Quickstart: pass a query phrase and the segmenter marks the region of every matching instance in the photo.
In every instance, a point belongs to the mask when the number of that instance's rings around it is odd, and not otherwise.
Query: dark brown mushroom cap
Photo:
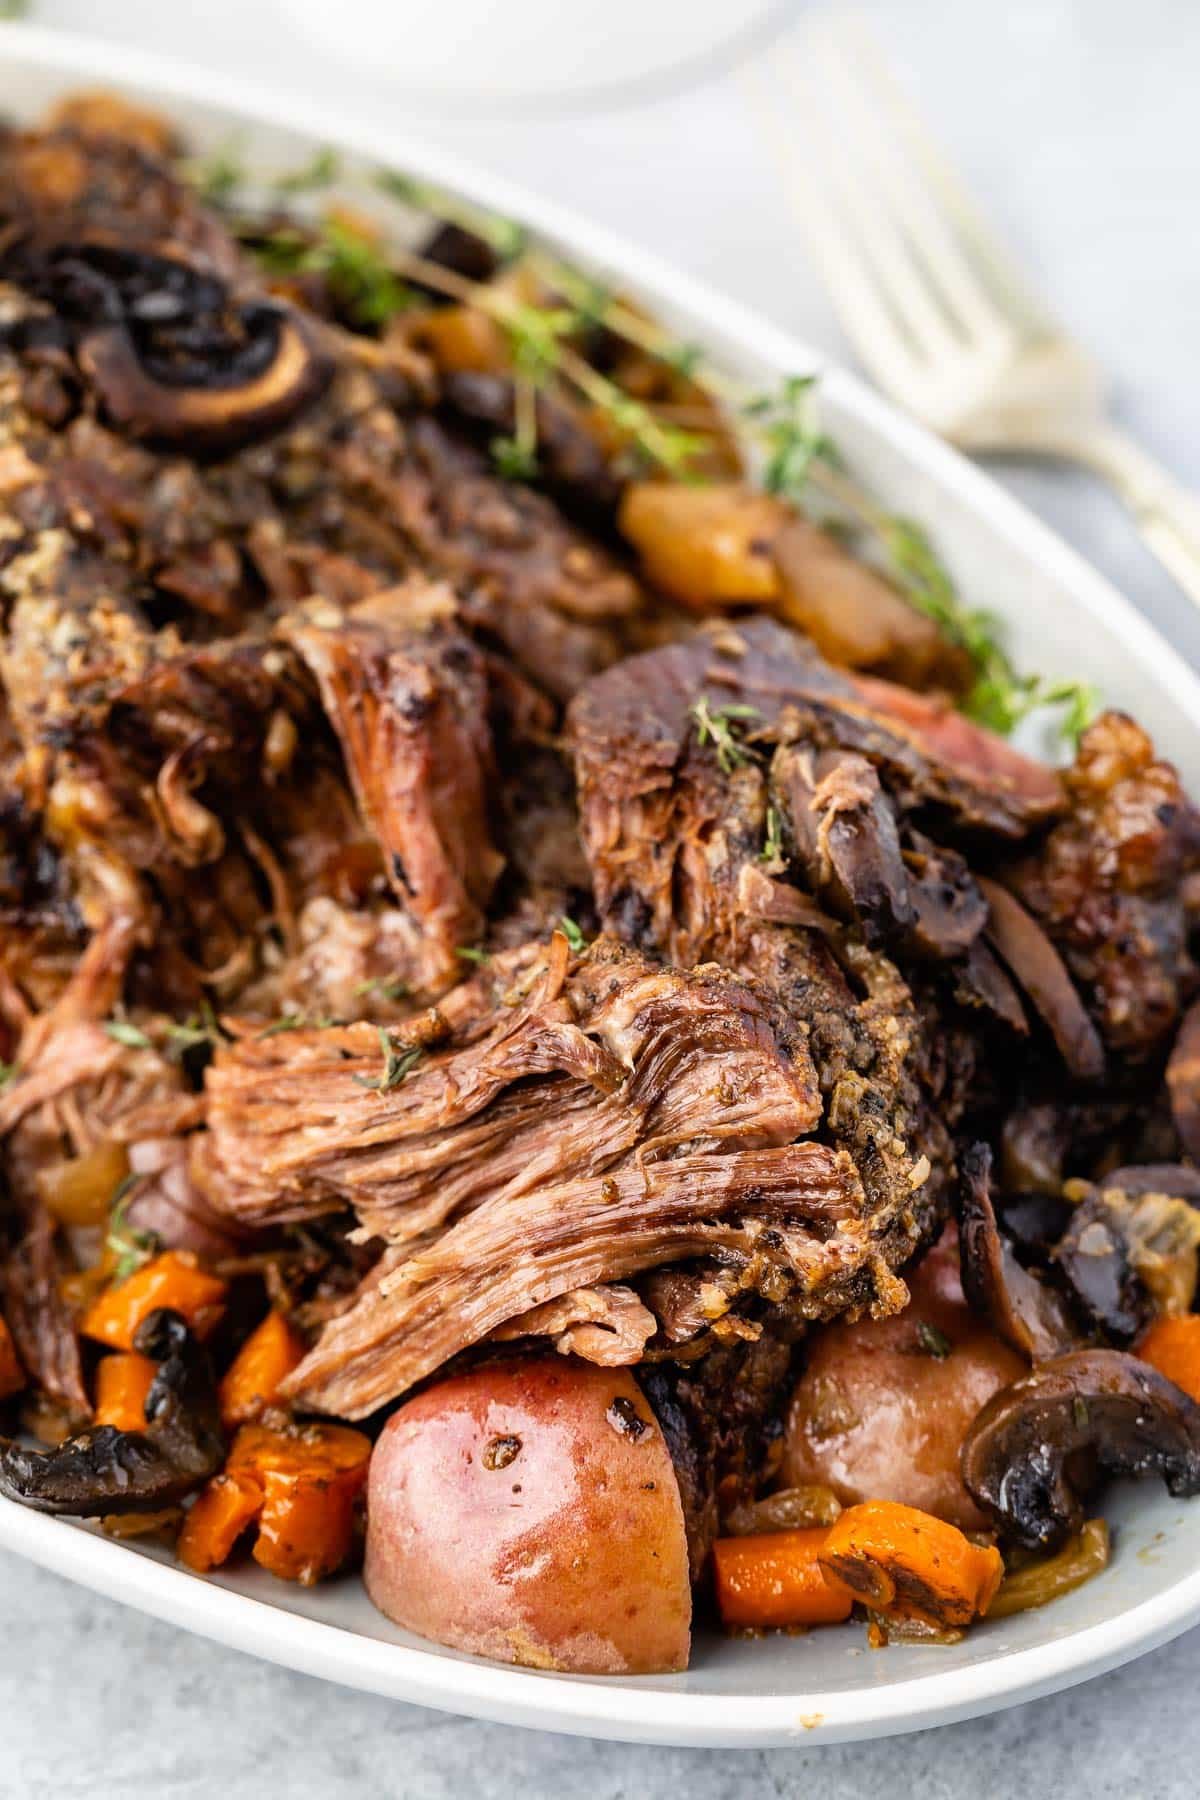
[[[1075,1484],[1080,1466],[1091,1464],[1108,1473],[1135,1476],[1159,1473],[1173,1496],[1190,1496],[1200,1492],[1200,1407],[1147,1364],[1124,1352],[1086,1349],[1055,1358],[994,1396],[975,1418],[960,1452],[963,1481],[975,1500],[1009,1540],[1031,1549],[1054,1549],[1083,1524],[1084,1506]]]
[[[988,939],[1016,979],[1047,1026],[1069,1071],[1078,1079],[1091,1082],[1101,1080],[1105,1069],[1103,1045],[1059,954],[1040,925],[1010,892],[995,882],[981,877],[978,882],[989,904]]]
[[[254,303],[239,309],[240,341],[213,344],[209,352],[175,364],[154,355],[125,321],[88,331],[77,348],[79,366],[111,422],[128,436],[205,456],[224,455],[279,430],[326,388],[333,363],[320,344],[315,326],[296,311],[279,304]]]
[[[125,1432],[109,1426],[87,1429],[45,1453],[11,1442],[0,1451],[0,1495],[43,1512],[88,1517],[157,1509],[173,1505],[220,1469],[225,1449],[215,1381],[207,1353],[197,1344],[180,1314],[158,1308],[139,1326],[134,1348],[159,1362],[145,1405],[146,1431]]]
[[[999,1230],[990,1192],[991,1152],[985,1144],[976,1144],[961,1157],[959,1243],[962,1286],[968,1302],[1012,1348],[1032,1362],[1039,1362],[1080,1346],[1081,1338],[1061,1297],[1045,1281],[1019,1263],[1013,1249]]]

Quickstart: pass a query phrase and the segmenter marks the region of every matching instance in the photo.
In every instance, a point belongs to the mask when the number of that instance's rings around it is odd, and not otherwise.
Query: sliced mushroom
[[[988,938],[1030,999],[1050,1031],[1069,1071],[1079,1080],[1097,1081],[1104,1075],[1105,1061],[1102,1043],[1060,956],[1039,924],[1007,889],[983,877],[978,882],[989,905]]]
[[[1134,1197],[1112,1186],[1090,1193],[1074,1208],[1054,1258],[1081,1306],[1111,1338],[1123,1343],[1131,1341],[1154,1315],[1186,1313],[1192,1304],[1197,1282],[1200,1213],[1183,1199],[1150,1190]]]
[[[820,899],[842,918],[858,923],[868,944],[876,945],[908,930],[914,917],[894,812],[873,765],[864,756],[836,751],[814,751],[798,744],[779,748],[772,766],[772,786],[786,812],[797,856]]]
[[[1183,1147],[1190,1156],[1200,1157],[1200,1001],[1195,1001],[1183,1017],[1167,1066],[1166,1077],[1174,1123]]]
[[[958,1004],[976,1012],[985,1013],[1019,1037],[1028,1037],[1030,1027],[1019,995],[1011,979],[997,958],[984,942],[976,940],[953,970],[953,995]]]
[[[214,1378],[208,1356],[193,1338],[184,1319],[173,1311],[158,1308],[145,1319],[135,1336],[135,1349],[159,1363],[145,1403],[145,1432],[124,1432],[108,1426],[86,1430],[45,1453],[12,1442],[0,1451],[0,1494],[43,1512],[87,1517],[160,1509],[174,1504],[219,1470],[225,1449]]]
[[[906,944],[912,953],[936,960],[950,960],[963,955],[976,943],[988,920],[988,905],[964,858],[952,849],[935,845],[919,832],[908,833],[903,854],[908,876],[908,890],[914,916]]]
[[[1082,1466],[1121,1475],[1161,1474],[1172,1496],[1190,1496],[1200,1492],[1200,1407],[1148,1365],[1125,1352],[1086,1349],[1053,1359],[994,1396],[976,1417],[963,1443],[960,1469],[969,1492],[1009,1540],[1031,1549],[1056,1548],[1084,1524],[1083,1498],[1076,1486]]]
[[[985,1144],[976,1144],[961,1157],[959,1243],[962,1286],[969,1303],[1012,1348],[1032,1362],[1039,1362],[1080,1346],[1081,1338],[1061,1297],[1032,1271],[1024,1269],[999,1229],[990,1193],[991,1153]]]
[[[1130,1198],[1151,1194],[1161,1194],[1200,1204],[1200,1170],[1181,1163],[1154,1163],[1121,1166],[1107,1173],[1098,1184],[1104,1190],[1117,1189]]]
[[[1020,1259],[1027,1265],[1048,1266],[1075,1210],[1071,1203],[1060,1195],[1037,1191],[1000,1194],[995,1200],[998,1223]]]
[[[157,353],[153,337],[135,331],[125,320],[86,333],[77,350],[79,365],[112,422],[127,435],[209,456],[224,454],[278,431],[325,389],[333,364],[319,343],[315,327],[294,310],[278,303],[254,303],[241,307],[237,315],[238,336],[214,336],[186,359]]]

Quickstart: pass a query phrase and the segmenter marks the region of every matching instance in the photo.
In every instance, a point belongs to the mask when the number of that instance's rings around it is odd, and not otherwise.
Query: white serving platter
[[[981,1626],[956,1647],[866,1650],[860,1626],[749,1642],[700,1637],[686,1675],[597,1679],[510,1668],[441,1649],[392,1626],[371,1607],[356,1577],[307,1591],[254,1570],[200,1579],[166,1557],[0,1501],[0,1547],[180,1626],[286,1666],[399,1699],[513,1724],[633,1741],[685,1745],[757,1746],[844,1741],[948,1723],[1064,1688],[1153,1648],[1200,1620],[1200,1506],[1172,1501],[1156,1483],[1114,1490],[1105,1509],[1115,1528],[1116,1554],[1104,1575],[1047,1609]],[[197,147],[216,146],[237,131],[248,160],[295,165],[317,144],[334,144],[351,160],[403,169],[527,223],[583,265],[618,280],[684,333],[754,381],[821,368],[825,417],[853,469],[883,500],[925,521],[970,598],[1006,620],[1013,649],[1023,666],[1092,681],[1105,697],[1149,722],[1158,744],[1200,791],[1200,681],[1126,600],[991,480],[814,351],[585,221],[395,133],[363,130],[351,119],[278,102],[260,85],[197,74],[152,56],[24,26],[0,26],[0,115],[32,120],[64,90],[101,84],[171,111]]]

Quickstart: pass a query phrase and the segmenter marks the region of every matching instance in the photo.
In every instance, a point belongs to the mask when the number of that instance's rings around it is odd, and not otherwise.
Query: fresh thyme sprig
[[[105,1020],[103,1028],[107,1036],[125,1047],[137,1049],[153,1049],[153,1043],[149,1036],[130,1021],[118,1018]]]
[[[580,955],[588,948],[588,941],[578,924],[566,914],[559,919],[558,928],[565,937],[572,954]]]
[[[214,1048],[225,1039],[210,1001],[205,997],[198,1011],[192,1014],[184,1021],[170,1023],[167,1028],[167,1035],[171,1048],[180,1055],[202,1045]]]
[[[157,1253],[160,1244],[156,1233],[130,1225],[127,1215],[133,1192],[141,1178],[133,1172],[122,1180],[113,1195],[104,1246],[116,1258],[112,1279],[121,1283]]]
[[[782,818],[778,808],[773,804],[768,804],[766,814],[766,825],[763,849],[759,855],[759,861],[770,864],[781,859],[783,850],[782,831]]]
[[[756,396],[707,361],[704,355],[541,246],[531,245],[523,227],[397,171],[379,171],[374,185],[387,196],[482,238],[502,262],[517,262],[540,286],[547,299],[538,305],[500,285],[475,282],[420,255],[376,241],[335,217],[308,229],[276,230],[252,246],[275,273],[320,272],[350,317],[366,327],[379,326],[414,301],[410,282],[485,313],[504,329],[511,345],[515,375],[513,431],[492,440],[495,467],[509,480],[533,480],[538,476],[537,393],[553,385],[579,397],[607,419],[648,469],[686,480],[727,420],[700,417],[689,431],[629,394],[588,362],[578,345],[597,326],[684,376],[720,405],[760,455],[763,487],[797,505],[814,487],[846,509],[898,589],[969,657],[973,676],[962,710],[993,729],[1008,732],[1037,708],[1058,708],[1063,737],[1075,740],[1094,712],[1095,696],[1080,683],[1021,675],[1004,648],[993,616],[964,605],[923,529],[878,507],[846,474],[819,417],[814,376],[789,376],[776,395]],[[242,184],[242,171],[227,146],[195,175],[206,197],[224,203]],[[336,177],[336,160],[320,152],[305,169],[275,182],[276,193],[301,194]]]
[[[1096,712],[1097,696],[1086,684],[1019,674],[998,636],[998,621],[988,611],[966,608],[923,527],[909,518],[881,515],[875,525],[892,574],[913,605],[933,620],[946,637],[966,651],[973,668],[973,682],[963,702],[963,710],[977,721],[1007,736],[1036,709],[1061,706],[1060,733],[1074,745]]]
[[[735,735],[737,722],[761,717],[759,709],[747,703],[730,703],[713,709],[706,695],[702,695],[691,705],[690,714],[695,726],[698,743],[703,747],[710,743],[714,746],[718,766],[724,774],[750,760],[748,751]]]
[[[280,195],[291,196],[322,190],[331,186],[341,178],[342,164],[338,153],[328,146],[317,148],[307,164],[278,176],[272,184],[274,191]]]
[[[761,435],[765,458],[761,476],[766,491],[795,501],[806,491],[815,463],[820,459],[833,464],[837,457],[831,440],[821,427],[817,399],[817,379],[816,375],[787,377],[777,395],[755,397],[744,407],[745,415],[756,422]]]
[[[374,994],[386,1000],[394,1002],[406,997],[410,991],[409,984],[400,978],[373,977],[357,983],[352,992],[356,998]]]
[[[384,1067],[380,1077],[373,1078],[355,1074],[352,1078],[356,1083],[368,1089],[381,1093],[388,1092],[400,1085],[420,1060],[423,1054],[421,1047],[412,1047],[398,1051],[386,1030],[380,1026],[379,1031],[380,1048],[384,1058]]]

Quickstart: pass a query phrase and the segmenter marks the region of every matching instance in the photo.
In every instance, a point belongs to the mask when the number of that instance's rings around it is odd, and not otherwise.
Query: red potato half
[[[576,1673],[645,1673],[686,1668],[690,1644],[691,1595],[682,1504],[670,1454],[650,1407],[627,1369],[605,1369],[557,1357],[492,1364],[433,1386],[402,1407],[387,1423],[374,1450],[369,1473],[365,1584],[373,1603],[393,1621],[447,1646],[510,1662]]]
[[[912,1300],[903,1313],[885,1320],[833,1324],[813,1336],[805,1370],[796,1387],[788,1415],[779,1481],[785,1488],[815,1483],[830,1487],[847,1506],[871,1499],[891,1500],[929,1512],[967,1531],[988,1526],[960,1479],[959,1450],[968,1425],[996,1391],[1029,1372],[1023,1361],[975,1318],[965,1302],[960,1283],[956,1229],[952,1225],[908,1279]]]

